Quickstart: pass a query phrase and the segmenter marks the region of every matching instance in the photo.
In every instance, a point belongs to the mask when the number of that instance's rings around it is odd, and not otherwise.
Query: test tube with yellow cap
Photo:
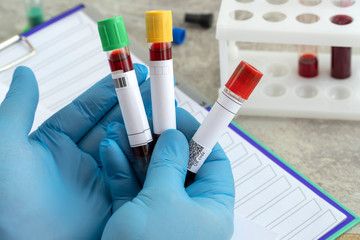
[[[173,39],[172,30],[172,16],[171,11],[165,10],[158,10],[154,11],[147,11],[145,15],[147,41],[149,45],[150,63],[149,61],[151,84],[152,112],[154,136],[155,140],[165,131],[168,129],[176,129],[175,99],[174,88],[173,59],[172,61],[172,43]]]

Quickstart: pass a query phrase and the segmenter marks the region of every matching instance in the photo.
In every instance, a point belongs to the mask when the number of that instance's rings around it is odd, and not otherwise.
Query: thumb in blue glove
[[[0,239],[99,239],[111,212],[112,203],[108,184],[98,157],[99,143],[105,137],[107,124],[114,121],[122,121],[121,112],[116,104],[117,100],[111,76],[107,76],[51,117],[29,136],[39,96],[37,82],[30,68],[20,67],[15,70],[9,92],[0,107]],[[133,64],[140,84],[145,81],[147,71],[146,67]]]
[[[229,161],[220,146],[216,146],[197,175],[194,183],[185,189],[184,184],[189,155],[188,141],[199,125],[195,119],[183,109],[177,109],[177,117],[178,129],[182,131],[168,130],[161,135],[155,147],[143,188],[138,194],[139,186],[123,152],[113,140],[104,140],[100,146],[101,157],[110,180],[111,192],[114,203],[113,208],[113,213],[103,232],[103,239],[115,239],[121,236],[122,239],[228,239],[232,236],[233,225],[234,185]]]

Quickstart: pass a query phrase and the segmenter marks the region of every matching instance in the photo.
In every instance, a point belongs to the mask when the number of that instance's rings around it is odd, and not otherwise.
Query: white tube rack
[[[289,44],[333,46],[360,47],[360,18],[356,18],[360,10],[360,5],[359,1],[348,7],[340,7],[330,0],[318,0],[319,4],[312,6],[306,6],[298,0],[223,0],[221,6],[217,23],[216,36],[219,41],[221,90],[239,62],[245,60],[263,72],[264,76],[248,101],[244,106],[241,113],[245,115],[314,118],[360,120],[360,56],[353,54],[351,67],[352,73],[349,78],[342,80],[335,79],[330,76],[331,54],[319,54],[319,75],[314,78],[304,78],[298,75],[298,52],[254,51],[243,51],[238,49],[234,42],[268,43]],[[353,20],[349,25],[336,25],[329,20],[336,15],[349,15]],[[297,17],[302,14],[315,14],[318,18],[317,22],[309,24],[298,21]],[[238,14],[242,20],[236,20]]]

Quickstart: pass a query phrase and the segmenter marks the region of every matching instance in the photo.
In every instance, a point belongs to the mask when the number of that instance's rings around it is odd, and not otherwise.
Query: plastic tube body
[[[149,47],[150,61],[149,65],[150,69],[151,85],[152,111],[154,136],[156,140],[161,134],[161,133],[168,129],[176,129],[175,102],[173,64],[172,55],[171,42],[163,42],[161,43],[149,43]]]
[[[241,108],[242,104],[245,100],[237,96],[228,89],[226,87],[219,96],[216,102],[199,128],[189,143],[190,152],[188,168],[188,175],[186,179],[185,186],[187,186],[191,184],[195,175],[211,152],[217,141],[230,123],[237,112]]]
[[[298,56],[299,54],[298,63],[298,74],[303,77],[308,78],[316,77],[318,74],[318,46],[304,45],[299,45],[298,48]],[[297,20],[305,24],[311,24],[316,22],[320,19],[315,15],[313,14],[302,14],[297,17]],[[308,6],[312,6],[317,4],[321,1],[307,0],[306,0],[299,1],[304,5]]]
[[[308,78],[316,77],[318,74],[318,48],[317,46],[303,45],[299,45],[298,48],[299,59],[298,62],[298,72],[300,76]]]
[[[122,48],[106,52],[111,70],[115,88],[122,114],[129,142],[135,158],[137,170],[142,173],[146,173],[147,168],[150,161],[153,146],[152,141],[153,141],[145,110],[139,88],[128,47],[124,47]]]
[[[351,73],[351,47],[340,47],[334,46],[332,47],[331,48],[331,76],[337,79],[344,79],[350,77]],[[338,25],[345,25],[349,24],[353,21],[352,17],[351,17],[347,15],[336,15],[331,18],[331,22]],[[353,4],[353,1],[344,0],[340,0],[342,1],[339,1],[340,7],[347,7]]]
[[[189,186],[194,180],[196,174],[211,152],[217,141],[240,108],[245,100],[247,100],[262,77],[264,75],[255,68],[242,60],[225,85],[225,87],[211,110],[190,141],[189,146],[190,153],[186,179],[185,180],[185,187]]]
[[[351,73],[351,47],[331,47],[331,76],[338,79],[344,79],[350,77]]]

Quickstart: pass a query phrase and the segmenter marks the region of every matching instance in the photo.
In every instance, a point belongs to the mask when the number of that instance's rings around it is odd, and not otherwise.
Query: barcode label
[[[209,148],[203,146],[192,139],[189,143],[189,157],[188,170],[194,173],[197,173],[201,166],[202,166],[204,162],[211,152],[211,149],[207,149]]]
[[[190,169],[194,166],[197,166],[199,162],[198,157],[203,153],[204,147],[192,140],[190,140],[189,144],[189,148],[190,152],[189,157],[188,169]]]
[[[122,90],[127,89],[130,87],[137,87],[138,85],[137,79],[136,76],[135,71],[133,70],[126,72],[124,72],[121,70],[113,72],[112,73],[112,78],[116,89],[120,89]]]
[[[115,87],[116,88],[122,88],[127,86],[128,85],[125,77],[121,77],[113,79]]]

